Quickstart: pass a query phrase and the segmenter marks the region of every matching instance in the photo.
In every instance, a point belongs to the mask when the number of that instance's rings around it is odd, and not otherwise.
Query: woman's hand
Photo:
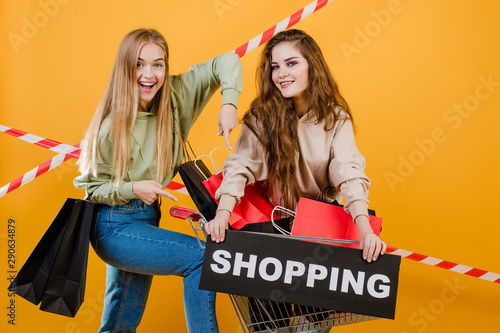
[[[164,190],[161,184],[155,181],[151,180],[145,180],[141,181],[137,181],[132,184],[132,190],[137,197],[148,205],[150,205],[155,201],[161,196],[166,197],[174,201],[179,200],[175,196]]]
[[[361,215],[356,218],[356,224],[359,232],[360,238],[360,247],[363,251],[363,258],[369,262],[377,260],[379,255],[383,255],[386,250],[386,244],[378,236],[374,234],[369,222],[369,218],[365,215]]]
[[[231,151],[232,148],[229,135],[233,129],[237,126],[238,122],[238,117],[237,110],[235,106],[231,104],[224,104],[221,108],[219,115],[218,122],[219,130],[217,134],[219,136],[223,135],[227,146]]]
[[[230,211],[223,209],[217,211],[215,218],[206,224],[205,225],[205,230],[207,234],[211,236],[211,239],[217,243],[224,241],[225,237],[225,230],[228,229],[228,223],[230,215]]]

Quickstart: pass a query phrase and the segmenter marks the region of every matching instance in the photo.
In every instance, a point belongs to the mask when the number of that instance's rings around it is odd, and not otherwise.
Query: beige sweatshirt
[[[368,215],[368,196],[370,181],[364,173],[365,165],[365,160],[357,148],[355,143],[352,124],[350,120],[345,118],[336,122],[333,129],[325,131],[323,122],[315,124],[316,117],[311,114],[305,114],[298,122],[298,131],[299,151],[297,155],[296,172],[299,187],[303,196],[314,199],[324,198],[326,193],[328,201],[336,200],[341,203],[341,195],[345,199],[344,208],[354,219],[359,215]],[[220,200],[219,209],[226,209],[231,211],[243,195],[245,186],[268,179],[268,172],[266,155],[258,139],[248,127],[243,124],[235,149],[235,153],[229,156],[223,167],[223,181],[216,194],[216,199]],[[273,205],[279,205],[280,193],[271,193]],[[335,111],[345,115],[345,111],[338,107]]]

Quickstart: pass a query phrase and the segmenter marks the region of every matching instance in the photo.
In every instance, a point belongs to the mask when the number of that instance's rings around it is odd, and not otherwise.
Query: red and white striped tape
[[[59,154],[38,166],[26,173],[22,176],[7,184],[0,189],[0,197],[2,197],[16,189],[24,185],[38,177],[48,171],[58,166],[67,160],[71,158],[77,158],[76,151],[66,154]],[[79,151],[78,147],[79,143],[74,146]]]
[[[266,42],[272,38],[276,34],[289,28],[326,5],[334,0],[316,0],[272,27],[252,39],[231,52],[238,54],[241,57],[247,54]]]
[[[500,274],[495,273],[471,267],[451,262],[412,252],[393,247],[388,246],[386,252],[387,253],[395,254],[407,259],[413,260],[418,262],[445,269],[458,273],[467,275],[489,281],[491,282],[500,283]]]
[[[50,150],[59,153],[59,154],[31,170],[22,176],[0,188],[0,197],[2,197],[14,190],[24,185],[50,170],[60,165],[69,159],[72,158],[78,159],[80,155],[80,142],[72,146],[56,141],[31,134],[15,129],[6,126],[0,125],[0,131],[4,132],[17,138]],[[172,180],[166,188],[179,193],[189,195],[184,185],[173,181]]]
[[[59,153],[59,154],[31,170],[20,177],[0,188],[0,197],[2,197],[16,189],[28,183],[48,171],[55,168],[69,159],[72,158],[78,159],[80,152],[80,142],[72,146],[56,141],[31,134],[15,129],[6,126],[0,125],[0,131],[22,140],[50,150]]]
[[[39,146],[50,150],[63,155],[70,155],[70,157],[78,158],[80,153],[79,143],[74,146],[69,145],[56,141],[31,134],[15,129],[6,126],[0,125],[0,131],[15,137],[22,140]]]

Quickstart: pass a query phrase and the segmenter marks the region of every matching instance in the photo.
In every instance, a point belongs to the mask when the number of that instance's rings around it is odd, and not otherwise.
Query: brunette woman
[[[269,193],[272,203],[294,210],[299,196],[340,202],[344,198],[344,208],[352,217],[359,231],[363,258],[370,262],[386,251],[386,245],[370,228],[368,213],[368,193],[371,180],[364,174],[365,160],[355,145],[353,130],[353,116],[346,101],[342,96],[319,47],[312,37],[300,30],[287,30],[276,35],[265,45],[257,72],[258,94],[243,118],[243,124],[234,154],[224,163],[222,184],[216,193],[216,199],[220,200],[216,217],[206,225],[207,233],[217,242],[223,241],[231,212],[243,195],[245,186],[258,181],[267,181]]]

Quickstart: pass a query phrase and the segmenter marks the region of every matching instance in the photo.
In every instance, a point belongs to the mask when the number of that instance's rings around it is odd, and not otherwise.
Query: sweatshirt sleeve
[[[179,103],[183,103],[188,110],[183,110],[182,113],[183,122],[180,126],[190,128],[217,89],[220,87],[222,96],[222,105],[227,104],[231,104],[237,107],[238,98],[242,90],[243,81],[242,76],[242,69],[240,59],[238,55],[234,53],[226,53],[215,57],[203,63],[193,65],[188,72],[182,74],[177,76],[172,76],[171,83],[173,90],[179,95],[180,99]]]
[[[133,182],[125,181],[118,186],[114,185],[111,179],[112,170],[111,166],[112,164],[110,160],[112,155],[111,150],[112,145],[111,141],[105,140],[102,151],[98,155],[97,176],[93,176],[89,171],[74,179],[74,185],[80,189],[85,189],[86,193],[86,199],[90,199],[94,203],[106,204],[112,206],[126,203],[132,199],[137,199],[137,197],[132,190]]]
[[[344,209],[355,219],[359,215],[368,215],[368,194],[371,182],[364,172],[365,166],[365,160],[359,151],[355,143],[353,129],[351,120],[347,119],[342,121],[333,139],[331,148],[334,158],[330,161],[329,168],[330,181],[341,193],[345,201]]]
[[[245,186],[253,184],[257,181],[267,180],[268,176],[268,170],[266,162],[266,157],[262,146],[255,134],[245,125],[243,125],[240,132],[238,140],[235,147],[235,153],[230,155],[224,163],[223,170],[223,180],[215,195],[216,200],[219,200],[219,208],[232,211],[234,205],[239,203],[241,198],[244,194]]]

